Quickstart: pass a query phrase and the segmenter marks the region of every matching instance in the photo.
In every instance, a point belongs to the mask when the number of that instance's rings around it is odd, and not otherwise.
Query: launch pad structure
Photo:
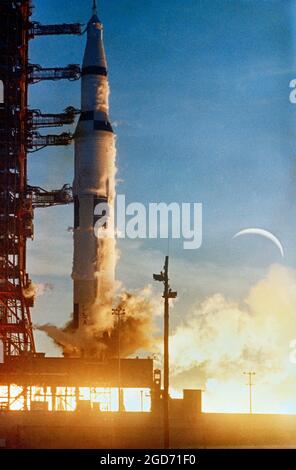
[[[169,288],[167,275],[155,275],[154,279],[165,283],[166,331],[165,389],[161,391],[161,372],[153,369],[153,359],[121,359],[119,350],[118,358],[99,360],[90,356],[53,358],[37,352],[34,340],[31,310],[34,304],[34,288],[26,267],[26,242],[34,236],[34,209],[74,203],[74,230],[87,227],[90,221],[95,222],[93,215],[94,204],[114,197],[113,181],[101,155],[96,159],[97,148],[103,153],[107,140],[109,151],[113,144],[114,138],[111,124],[108,119],[108,87],[102,38],[102,25],[97,15],[95,1],[92,18],[88,25],[88,50],[82,66],[71,64],[64,67],[46,67],[29,63],[29,41],[36,37],[58,35],[80,35],[84,32],[81,23],[44,25],[31,20],[33,6],[30,0],[0,0],[0,113],[0,448],[34,449],[41,448],[162,448],[168,441],[171,448],[256,447],[296,447],[296,421],[294,416],[268,415],[228,415],[202,412],[202,392],[198,390],[184,390],[184,399],[173,399],[169,396],[168,341],[168,299],[177,296]],[[76,167],[84,174],[83,149],[87,148],[88,157],[93,166],[107,175],[103,187],[95,194],[88,190],[93,174],[86,180],[77,180],[73,188],[66,183],[61,189],[48,190],[28,184],[27,163],[29,154],[48,146],[62,146],[71,144],[74,136],[68,132],[42,134],[39,129],[51,129],[73,124],[79,114]],[[80,111],[70,106],[54,114],[28,108],[28,90],[30,85],[49,80],[77,80],[82,78],[82,105]],[[93,282],[83,283],[86,268],[74,281],[74,325],[77,329],[83,323],[88,297],[85,293],[95,291]],[[125,406],[136,390],[141,406],[132,414]],[[90,260],[95,244],[93,238],[87,237],[88,249],[86,258]],[[81,240],[76,232],[76,261],[80,262]],[[100,88],[104,89],[103,98],[95,99]],[[104,154],[113,159],[112,151]],[[87,97],[89,89],[94,93]],[[122,402],[121,389],[125,394]]]
[[[21,410],[30,411],[42,406],[56,412],[58,403],[69,398],[74,408],[78,408],[83,389],[87,388],[89,394],[101,393],[98,389],[111,390],[118,386],[118,359],[99,362],[91,358],[48,358],[36,351],[31,315],[31,309],[34,304],[34,289],[26,268],[26,242],[34,236],[33,220],[34,209],[72,203],[74,199],[71,186],[66,184],[60,189],[49,191],[28,184],[27,161],[29,154],[48,146],[69,145],[74,137],[68,132],[46,135],[40,134],[39,129],[73,124],[81,111],[70,106],[57,114],[42,113],[39,109],[28,109],[28,87],[43,80],[77,80],[86,73],[78,64],[71,64],[64,67],[43,68],[38,64],[29,64],[29,43],[34,37],[57,35],[82,35],[82,25],[77,23],[44,25],[31,21],[32,7],[31,0],[0,0],[0,83],[4,94],[0,104],[0,344],[3,348],[3,362],[0,366],[0,410],[5,411]],[[120,359],[120,380],[123,388],[153,389],[153,359]]]
[[[28,54],[29,42],[33,37],[55,34],[81,34],[80,24],[66,25],[43,25],[30,21],[32,6],[30,0],[2,0],[0,4],[0,79],[4,97],[0,105],[0,335],[4,348],[4,357],[17,356],[36,352],[32,328],[31,311],[34,301],[32,284],[26,269],[26,241],[34,236],[33,220],[35,208],[71,202],[71,195],[67,186],[59,190],[50,192],[28,185],[27,172],[27,158],[29,153],[50,145],[67,145],[72,141],[69,132],[58,135],[41,135],[38,130],[43,127],[58,126],[75,122],[75,108],[69,108],[60,114],[43,114],[38,110],[28,110],[28,86],[41,80],[58,79],[78,79],[80,75],[79,66],[71,65],[64,68],[51,68],[43,69],[38,65],[29,64]]]
[[[0,59],[1,63],[0,74],[3,90],[3,102],[0,106],[0,223],[1,230],[0,239],[0,334],[4,347],[4,356],[18,355],[25,351],[35,353],[35,347],[32,328],[30,309],[32,302],[26,298],[25,291],[29,286],[30,282],[26,269],[26,239],[33,237],[33,209],[32,200],[27,191],[27,158],[29,131],[27,124],[27,106],[29,75],[28,70],[28,53],[29,31],[24,25],[28,24],[30,13],[30,5],[28,1],[21,2],[18,6],[9,1],[0,3]]]

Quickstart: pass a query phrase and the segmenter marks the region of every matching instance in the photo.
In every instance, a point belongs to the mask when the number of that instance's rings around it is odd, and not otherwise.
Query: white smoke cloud
[[[47,293],[48,293],[52,292],[54,288],[53,284],[49,283],[35,283],[36,293],[37,296],[41,296]]]
[[[291,374],[291,365],[289,361],[289,342],[296,337],[296,272],[290,269],[275,264],[269,270],[265,278],[251,288],[245,301],[241,304],[218,294],[209,297],[196,307],[183,323],[178,326],[171,337],[170,352],[175,386],[183,387],[187,385],[204,386],[212,379],[220,381],[229,381],[236,377],[240,377],[243,371],[255,370],[257,374],[256,379],[261,382],[280,383]]]
[[[264,373],[283,370],[283,364],[287,358],[287,350],[290,341],[296,334],[296,275],[294,271],[278,266],[272,266],[266,277],[251,289],[243,305],[226,298],[220,294],[216,294],[208,298],[195,308],[189,318],[177,327],[171,338],[171,359],[175,366],[175,375],[196,366],[206,364],[203,371],[206,377],[221,376],[225,378],[233,376],[234,371],[248,367],[254,367]]]
[[[23,289],[23,293],[24,297],[28,299],[31,298],[35,299],[36,297],[41,296],[48,292],[51,292],[53,289],[53,285],[49,283],[34,283],[30,281],[27,286]]]

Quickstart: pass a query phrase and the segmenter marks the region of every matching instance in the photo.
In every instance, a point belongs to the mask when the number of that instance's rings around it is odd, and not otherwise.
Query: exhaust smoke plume
[[[78,330],[74,330],[71,321],[62,329],[50,324],[36,326],[36,328],[47,333],[62,350],[65,355],[73,357],[87,356],[96,357],[101,359],[118,357],[118,335],[120,332],[120,353],[121,357],[126,357],[142,349],[146,349],[153,348],[153,335],[154,331],[153,318],[155,313],[161,304],[158,302],[151,301],[151,288],[147,287],[134,293],[122,292],[120,296],[118,307],[124,309],[125,313],[121,318],[119,327],[117,317],[112,314],[112,308],[111,299],[104,304],[99,302],[94,305],[90,314],[91,322]]]

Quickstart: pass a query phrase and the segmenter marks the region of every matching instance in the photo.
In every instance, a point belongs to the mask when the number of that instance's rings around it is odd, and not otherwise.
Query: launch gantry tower
[[[24,354],[35,353],[35,348],[30,309],[33,305],[34,300],[32,284],[26,270],[26,241],[33,237],[33,213],[35,207],[45,207],[72,202],[71,188],[66,185],[60,190],[46,191],[36,186],[29,186],[27,179],[27,154],[49,145],[69,145],[73,136],[67,132],[57,135],[40,135],[38,129],[46,127],[59,127],[64,124],[72,124],[78,111],[71,107],[59,114],[42,114],[40,110],[28,110],[28,85],[44,80],[57,80],[61,79],[76,80],[80,78],[80,69],[78,65],[71,64],[64,68],[43,68],[38,65],[29,64],[28,55],[29,40],[37,36],[60,34],[81,34],[81,24],[43,25],[31,21],[32,7],[30,0],[1,0],[0,5],[0,339],[4,345],[4,357]]]

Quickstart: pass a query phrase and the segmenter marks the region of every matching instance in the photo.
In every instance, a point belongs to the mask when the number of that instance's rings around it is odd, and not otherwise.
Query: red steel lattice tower
[[[38,187],[27,186],[27,154],[31,151],[36,151],[47,146],[71,144],[72,136],[68,131],[58,135],[40,135],[38,131],[39,127],[56,127],[73,123],[79,111],[70,106],[61,114],[43,114],[38,110],[28,110],[28,86],[42,80],[79,79],[81,74],[79,66],[73,63],[65,67],[43,68],[39,65],[29,64],[28,58],[29,40],[37,36],[60,35],[64,34],[79,35],[83,32],[80,24],[44,25],[30,21],[32,7],[30,0],[0,0],[0,83],[2,90],[0,90],[0,339],[4,346],[4,356],[8,357],[23,354],[35,354],[35,349],[30,310],[34,302],[34,290],[26,270],[26,240],[33,237],[33,224],[34,208],[72,203],[71,188],[66,185],[60,190],[46,191]]]
[[[15,1],[7,0],[2,0],[0,4],[0,78],[3,90],[3,98],[0,107],[0,337],[3,342],[5,356],[17,355],[35,350],[30,311],[34,297],[30,296],[31,284],[26,269],[26,239],[33,237],[33,214],[32,201],[27,195],[27,153],[26,148],[27,130],[26,126],[27,117],[28,76],[27,72],[30,10],[30,0]]]

